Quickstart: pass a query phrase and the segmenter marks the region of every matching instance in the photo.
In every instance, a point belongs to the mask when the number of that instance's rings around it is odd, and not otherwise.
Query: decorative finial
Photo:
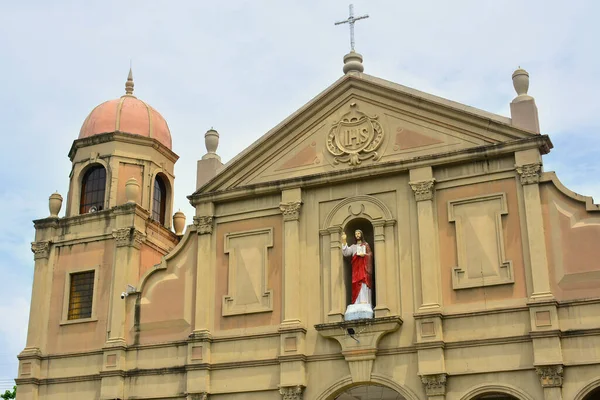
[[[362,63],[363,59],[362,55],[356,52],[352,51],[345,55],[343,60],[344,60],[343,72],[346,74],[350,72],[364,72],[364,67]]]
[[[126,95],[133,96],[134,86],[133,78],[132,73],[132,69],[130,65],[130,68],[127,80],[125,86],[126,91]]]
[[[527,71],[523,69],[519,66],[517,70],[512,74],[513,86],[518,96],[512,102],[518,102],[520,101],[532,99],[532,97],[528,95],[529,81],[529,75]]]
[[[217,159],[220,161],[220,157],[216,153],[219,141],[219,133],[211,127],[212,128],[205,133],[205,145],[207,150],[207,154],[202,157],[203,160],[212,158]]]

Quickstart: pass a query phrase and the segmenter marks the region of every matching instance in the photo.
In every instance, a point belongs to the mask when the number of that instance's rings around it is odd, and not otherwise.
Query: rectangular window
[[[68,320],[90,318],[92,314],[92,306],[95,271],[86,271],[86,272],[71,273],[70,280],[68,314]]]

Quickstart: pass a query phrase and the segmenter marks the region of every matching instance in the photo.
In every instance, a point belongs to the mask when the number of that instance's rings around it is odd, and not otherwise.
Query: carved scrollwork
[[[520,180],[522,185],[535,184],[539,183],[541,171],[541,163],[532,163],[530,164],[525,164],[520,166],[516,166],[516,171],[520,176]]]
[[[298,220],[299,218],[302,202],[298,201],[292,201],[294,202],[280,203],[280,209],[283,215],[284,221],[291,221]]]
[[[302,400],[303,396],[304,386],[298,385],[297,386],[293,386],[281,387],[280,390],[280,394],[282,395],[282,399],[285,400]]]
[[[140,231],[134,229],[133,232],[133,238],[132,245],[137,248],[139,249],[140,248],[142,243],[145,241],[146,237],[146,235]]]
[[[50,247],[50,242],[48,241],[41,241],[39,242],[32,242],[31,245],[31,249],[34,254],[34,260],[43,259],[43,258],[47,258],[49,257]]]
[[[127,246],[131,245],[139,249],[141,245],[145,240],[146,236],[143,232],[131,227],[126,228],[122,228],[113,230],[113,236],[115,239],[116,246],[119,247]]]
[[[420,201],[431,200],[433,199],[434,185],[435,179],[428,180],[413,182],[408,182],[414,192],[416,201],[418,202]]]
[[[424,386],[427,396],[441,396],[445,395],[446,387],[446,374],[441,373],[443,374],[423,375],[421,376],[421,380]]]
[[[197,216],[193,218],[193,222],[196,227],[197,225],[197,233],[201,235],[204,234],[212,234],[213,230],[213,216]]]
[[[561,387],[563,382],[563,365],[551,365],[547,366],[536,366],[536,372],[540,378],[541,385],[545,388],[556,387]]]
[[[204,392],[200,393],[196,393],[188,395],[189,400],[208,400],[208,393]]]
[[[129,243],[130,238],[131,234],[131,228],[120,228],[122,229],[113,230],[113,237],[115,238],[116,246],[118,247],[127,246]]]
[[[334,157],[334,164],[341,162],[346,162],[355,167],[368,158],[372,158],[376,161],[382,157],[376,151],[384,140],[384,132],[381,125],[377,120],[379,116],[369,116],[362,112],[358,111],[356,103],[351,103],[349,112],[344,115],[339,122],[334,123],[328,135],[326,144],[328,150]]]

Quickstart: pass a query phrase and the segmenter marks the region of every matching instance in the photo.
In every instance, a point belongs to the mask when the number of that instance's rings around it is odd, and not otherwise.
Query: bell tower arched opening
[[[343,230],[346,235],[349,245],[355,242],[355,234],[356,230],[362,231],[365,240],[369,245],[372,252],[372,265],[375,265],[374,239],[374,233],[373,226],[370,221],[364,218],[355,218],[347,222]],[[352,304],[352,272],[351,257],[344,257],[344,281],[346,289],[346,306]],[[376,294],[375,279],[376,269],[372,267],[372,279],[371,298],[373,309],[376,305]]]

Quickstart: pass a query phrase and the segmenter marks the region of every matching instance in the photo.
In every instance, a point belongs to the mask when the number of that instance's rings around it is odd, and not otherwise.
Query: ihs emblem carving
[[[383,128],[377,120],[378,116],[371,117],[364,113],[359,111],[356,103],[350,103],[350,111],[343,116],[340,121],[335,123],[328,134],[327,141],[327,146],[328,150],[334,157],[334,163],[337,164],[341,162],[348,163],[352,166],[356,166],[366,159],[372,158],[376,161],[382,157],[376,151],[382,143],[384,136]]]

